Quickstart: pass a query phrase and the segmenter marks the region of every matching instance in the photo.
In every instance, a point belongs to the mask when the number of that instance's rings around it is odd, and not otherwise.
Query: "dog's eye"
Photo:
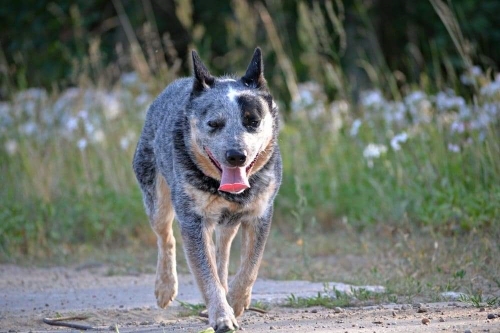
[[[255,128],[259,127],[261,120],[256,115],[249,113],[245,113],[243,118],[243,122],[244,126],[248,127]]]
[[[210,128],[215,129],[219,129],[223,127],[224,126],[224,122],[220,120],[211,120],[207,122],[207,124]]]
[[[258,120],[251,120],[249,123],[250,126],[253,127],[258,127],[260,125],[260,121]]]
[[[245,118],[243,122],[244,126],[252,128],[258,128],[260,124],[261,120],[257,118],[247,117],[249,118]]]

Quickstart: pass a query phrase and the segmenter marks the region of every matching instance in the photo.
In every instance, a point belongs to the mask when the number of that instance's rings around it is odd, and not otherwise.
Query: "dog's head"
[[[257,48],[247,69],[245,75],[240,78],[226,77],[219,78],[212,76],[204,65],[195,51],[192,52],[194,73],[193,84],[190,100],[186,109],[190,128],[191,135],[189,139],[192,153],[197,164],[206,175],[220,181],[219,190],[235,194],[240,193],[250,187],[249,177],[259,171],[268,161],[274,148],[278,123],[277,107],[273,100],[264,77],[261,50]]]

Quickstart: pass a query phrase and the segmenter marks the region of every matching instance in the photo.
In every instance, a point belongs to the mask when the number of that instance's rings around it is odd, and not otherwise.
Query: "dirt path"
[[[85,315],[90,317],[84,324],[109,330],[117,325],[120,332],[198,332],[208,327],[206,320],[195,315],[189,315],[177,302],[167,310],[157,309],[153,295],[154,275],[150,274],[120,276],[110,275],[110,269],[104,266],[71,268],[26,268],[3,264],[0,268],[0,332],[72,331],[47,325],[41,321],[45,317]],[[441,303],[425,304],[426,312],[420,312],[412,305],[389,305],[335,310],[321,308],[291,309],[280,306],[292,292],[297,296],[314,296],[323,291],[323,284],[300,281],[286,281],[258,280],[254,288],[253,299],[265,303],[272,304],[267,314],[248,311],[238,320],[246,332],[280,331],[285,332],[438,332],[500,332],[500,318],[488,319],[488,314],[500,314],[500,309],[488,309],[484,311],[459,303]],[[201,303],[201,298],[191,276],[181,275],[178,299],[191,304]],[[349,285],[335,284],[336,290],[351,290]],[[378,287],[368,287],[375,291]]]

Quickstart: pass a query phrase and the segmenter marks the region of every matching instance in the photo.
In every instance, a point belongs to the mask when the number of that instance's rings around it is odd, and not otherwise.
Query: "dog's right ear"
[[[192,53],[193,68],[194,76],[193,88],[193,92],[201,92],[212,87],[216,79],[210,74],[208,70],[202,62],[197,52],[193,50]]]

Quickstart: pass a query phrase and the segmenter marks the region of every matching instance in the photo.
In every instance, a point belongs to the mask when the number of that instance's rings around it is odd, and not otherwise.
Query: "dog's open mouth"
[[[219,188],[220,191],[228,192],[234,194],[238,194],[242,192],[246,189],[250,187],[248,175],[256,161],[259,154],[257,154],[253,161],[249,165],[245,167],[228,167],[220,163],[214,158],[209,149],[208,150],[205,146],[205,150],[209,158],[212,163],[221,173],[221,180]]]

